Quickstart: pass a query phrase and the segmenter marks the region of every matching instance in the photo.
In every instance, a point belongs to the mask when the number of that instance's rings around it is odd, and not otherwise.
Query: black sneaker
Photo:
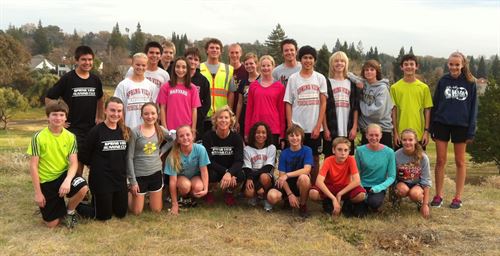
[[[64,220],[67,227],[70,229],[74,228],[77,224],[77,218],[76,213],[72,213],[74,214],[68,214],[66,215]]]
[[[304,205],[300,205],[299,211],[299,215],[303,218],[307,218],[309,217],[308,208],[307,210],[307,206],[305,203]]]
[[[331,199],[330,198],[326,198],[322,200],[322,203],[323,211],[328,214],[332,214],[332,213],[334,209],[333,203]]]

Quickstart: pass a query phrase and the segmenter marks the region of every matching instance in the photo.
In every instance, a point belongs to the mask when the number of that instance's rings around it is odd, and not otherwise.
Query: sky
[[[377,46],[380,52],[396,56],[402,46],[407,50],[412,46],[416,55],[429,55],[437,57],[446,57],[452,52],[458,50],[468,55],[489,57],[495,54],[500,54],[500,0],[365,0],[326,1],[312,0],[303,1],[281,0],[254,0],[248,1],[226,0],[149,0],[144,1],[120,0],[0,0],[0,29],[5,30],[10,24],[18,27],[27,23],[37,23],[40,19],[44,25],[57,25],[66,33],[71,33],[76,29],[78,33],[96,32],[104,30],[110,31],[118,21],[122,34],[127,27],[133,34],[139,21],[144,32],[169,37],[174,30],[177,34],[186,34],[190,40],[200,40],[209,36],[221,39],[224,44],[239,42],[264,42],[279,22],[288,37],[297,40],[299,46],[308,44],[318,49],[325,43],[331,51],[337,39],[356,43],[361,40],[366,51],[372,46]]]

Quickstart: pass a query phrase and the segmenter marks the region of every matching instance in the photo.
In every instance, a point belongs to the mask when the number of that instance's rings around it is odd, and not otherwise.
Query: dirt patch
[[[420,231],[417,230],[413,231],[403,232],[397,231],[389,233],[380,234],[377,238],[377,246],[381,249],[391,252],[395,253],[399,253],[407,255],[419,255],[423,254],[425,248],[435,245],[439,243],[439,234],[435,231],[430,230]]]

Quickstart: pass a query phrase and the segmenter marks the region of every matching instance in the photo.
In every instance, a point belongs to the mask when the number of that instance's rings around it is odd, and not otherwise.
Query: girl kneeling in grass
[[[401,133],[402,148],[396,151],[395,155],[396,159],[397,173],[395,194],[399,197],[409,197],[411,201],[416,202],[423,217],[427,218],[430,214],[429,207],[429,192],[431,184],[429,160],[418,141],[416,132],[412,129],[406,129]]]
[[[158,108],[155,103],[150,102],[143,105],[141,109],[141,116],[144,123],[133,129],[130,138],[128,151],[127,174],[130,184],[131,199],[129,208],[132,213],[139,215],[142,211],[144,207],[144,199],[146,194],[149,194],[149,202],[151,210],[159,213],[162,209],[162,190],[163,186],[162,167],[159,151],[163,141],[167,142],[167,148],[170,148],[173,140],[165,129],[158,124]]]
[[[366,194],[366,190],[361,185],[360,178],[354,157],[349,155],[351,146],[348,138],[342,137],[338,137],[332,141],[332,150],[334,155],[326,158],[316,180],[316,185],[310,190],[309,195],[310,199],[315,201],[323,200],[323,205],[324,209],[327,213],[331,213],[334,218],[340,215],[342,207],[340,203],[343,200],[348,200],[354,204],[358,204],[364,201]]]
[[[268,125],[263,122],[257,122],[250,129],[248,140],[248,145],[244,147],[244,160],[243,169],[246,175],[246,180],[244,188],[245,192],[244,193],[245,197],[249,198],[249,204],[255,206],[257,199],[264,199],[267,197],[267,193],[273,184],[273,173],[276,156],[276,147],[271,142],[271,131]],[[267,200],[263,202],[265,211],[271,211],[272,207]]]
[[[167,158],[165,166],[165,174],[170,175],[169,184],[169,188],[172,201],[172,214],[177,215],[179,210],[177,195],[178,191],[185,203],[192,201],[189,197],[200,198],[206,195],[208,191],[208,183],[209,179],[207,167],[210,163],[207,152],[202,145],[193,143],[194,135],[192,128],[188,125],[183,125],[176,130],[176,139],[172,149]]]

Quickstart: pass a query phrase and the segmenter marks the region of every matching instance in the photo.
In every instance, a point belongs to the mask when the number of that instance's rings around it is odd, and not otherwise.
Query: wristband
[[[287,194],[287,198],[288,197],[292,195],[294,194],[291,192]]]

